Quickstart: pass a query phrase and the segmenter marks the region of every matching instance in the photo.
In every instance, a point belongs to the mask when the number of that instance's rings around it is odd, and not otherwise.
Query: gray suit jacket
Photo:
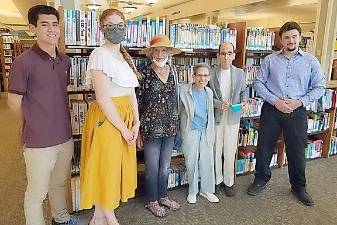
[[[230,66],[231,78],[231,87],[230,96],[231,104],[237,104],[247,100],[248,98],[248,89],[246,83],[245,74],[243,70],[232,65]],[[221,104],[223,101],[220,87],[219,78],[221,72],[219,66],[215,66],[211,68],[210,75],[210,79],[208,85],[213,91],[214,101],[214,110],[215,120],[216,124],[219,124],[223,115],[223,111],[221,108]],[[236,124],[240,122],[241,111],[237,112],[234,112],[229,109],[228,114],[228,124]]]

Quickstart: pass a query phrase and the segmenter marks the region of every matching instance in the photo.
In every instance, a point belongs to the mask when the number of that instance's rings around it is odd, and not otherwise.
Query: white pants
[[[188,175],[189,189],[189,194],[196,195],[199,191],[198,181],[200,175],[201,191],[204,192],[214,193],[215,189],[214,170],[213,153],[213,149],[209,147],[207,143],[205,129],[203,130],[192,130],[188,133],[186,138],[183,142],[182,149],[185,158]]]
[[[70,173],[71,157],[72,159],[74,147],[72,138],[70,140],[62,144],[50,147],[42,148],[24,148],[24,152],[23,152],[26,165],[26,170],[28,185],[25,193],[24,208],[26,220],[26,225],[45,225],[43,213],[43,206],[42,208],[43,201],[48,193],[49,202],[51,207],[51,212],[54,219],[58,222],[64,222],[70,219],[69,213],[67,212],[66,197],[66,183],[67,177]]]
[[[235,155],[237,150],[238,134],[240,124],[238,123],[233,125],[229,125],[227,121],[227,112],[223,112],[223,117],[219,125],[216,125],[216,130],[215,153],[215,177],[217,185],[223,182],[225,185],[230,187],[234,184],[235,170]],[[221,159],[223,155],[223,160]]]

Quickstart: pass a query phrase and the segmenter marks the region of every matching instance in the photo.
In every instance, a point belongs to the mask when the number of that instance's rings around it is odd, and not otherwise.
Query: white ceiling
[[[168,16],[169,20],[174,20],[204,14],[202,15],[216,14],[220,20],[233,21],[241,21],[282,17],[289,17],[292,15],[311,15],[311,18],[315,18],[317,4],[319,0],[211,0],[211,2],[204,0],[158,0],[158,2],[151,7],[143,5],[137,5],[138,9],[134,13],[129,16],[133,17],[150,15],[151,17],[162,16]],[[26,24],[25,19],[28,8],[35,4],[45,4],[46,0],[1,0],[0,17],[0,23],[19,24]],[[116,0],[94,0],[106,6],[108,6],[111,2],[116,4]],[[80,2],[83,6],[88,0],[66,0],[69,1],[75,1]],[[122,3],[118,3],[119,9],[128,4]],[[132,2],[138,2],[145,3],[145,0],[136,0]]]

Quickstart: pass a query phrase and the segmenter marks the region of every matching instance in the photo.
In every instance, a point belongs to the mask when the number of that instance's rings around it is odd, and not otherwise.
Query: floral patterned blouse
[[[178,110],[177,87],[171,67],[167,82],[163,83],[156,74],[150,65],[147,66],[139,69],[139,71],[143,76],[139,82],[139,87],[137,91],[140,119],[140,132],[144,139],[167,137],[176,135],[178,119]]]

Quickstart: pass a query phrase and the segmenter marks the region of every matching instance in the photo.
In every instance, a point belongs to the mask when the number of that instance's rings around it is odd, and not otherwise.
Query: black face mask
[[[106,39],[112,43],[114,44],[118,44],[122,42],[124,39],[126,34],[126,30],[125,25],[123,28],[119,27],[118,28],[116,27],[110,26],[112,27],[106,26],[108,27],[104,28],[104,31],[103,31],[105,39]]]

